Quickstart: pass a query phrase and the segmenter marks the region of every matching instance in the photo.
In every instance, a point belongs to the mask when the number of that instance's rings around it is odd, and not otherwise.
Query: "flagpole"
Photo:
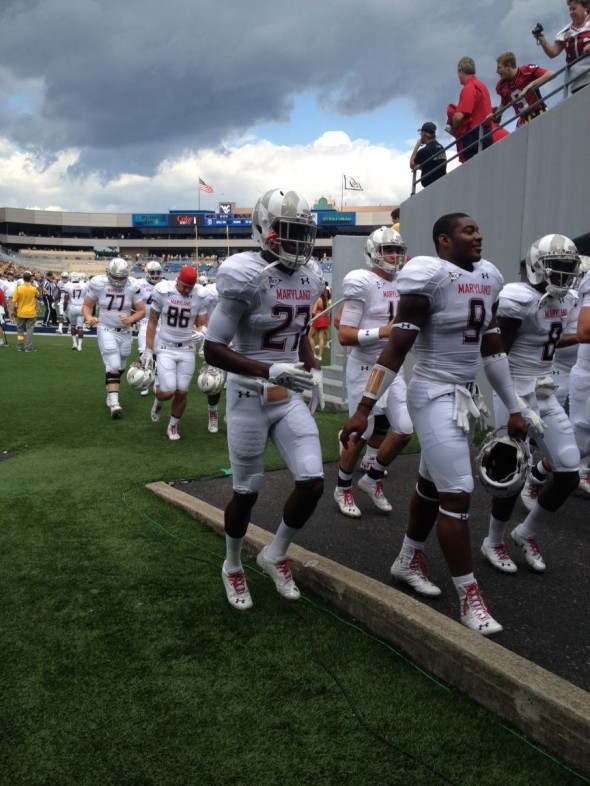
[[[199,262],[198,249],[198,234],[197,230],[196,217],[194,218],[195,224],[195,259],[197,270],[198,273]]]
[[[344,188],[345,176],[343,173],[342,177],[341,188],[341,197],[340,212],[342,212],[343,202],[343,194]]]
[[[230,254],[229,237],[229,226],[226,222],[226,229],[227,249],[227,255],[229,258]]]

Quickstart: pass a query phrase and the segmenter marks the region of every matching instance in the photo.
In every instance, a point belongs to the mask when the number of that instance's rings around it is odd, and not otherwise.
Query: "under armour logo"
[[[400,329],[404,329],[409,330],[412,326],[411,324],[406,322],[399,323],[399,325]]]
[[[360,370],[363,371],[369,371],[370,367],[367,365],[361,365]]]
[[[239,390],[238,392],[237,390],[238,396],[239,398],[244,397],[250,397],[250,391],[243,391]]]
[[[307,277],[301,276],[301,285],[309,284],[309,277]]]
[[[488,273],[482,272],[481,275],[482,279],[489,279],[489,275]]]

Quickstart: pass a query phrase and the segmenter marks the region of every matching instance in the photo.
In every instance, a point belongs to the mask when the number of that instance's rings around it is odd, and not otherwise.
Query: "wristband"
[[[363,397],[370,399],[374,401],[378,400],[381,396],[389,387],[392,383],[397,375],[397,373],[386,367],[379,364],[375,364],[370,373],[365,389],[363,393]]]
[[[373,328],[369,329],[360,329],[357,336],[358,344],[361,346],[365,346],[374,344],[381,340],[379,334],[379,328]]]

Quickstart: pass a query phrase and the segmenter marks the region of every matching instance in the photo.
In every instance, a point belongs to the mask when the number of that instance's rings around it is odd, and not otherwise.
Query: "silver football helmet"
[[[512,438],[506,434],[500,435],[496,431],[489,434],[482,443],[476,459],[477,473],[485,490],[494,497],[510,497],[519,493],[525,483],[528,471],[529,449],[526,443]]]
[[[134,390],[143,391],[149,389],[153,384],[155,380],[155,374],[153,369],[143,367],[140,361],[132,363],[127,372],[127,382]]]
[[[73,283],[79,283],[81,280],[81,274],[77,272],[72,271],[70,275],[69,280]]]
[[[114,257],[109,263],[106,269],[107,277],[111,286],[121,288],[125,286],[129,276],[129,267],[127,262],[123,259],[119,257]]]
[[[211,366],[204,362],[199,372],[197,380],[197,385],[200,391],[207,395],[214,395],[222,391],[225,381],[225,372],[218,368]]]
[[[382,269],[388,273],[393,274],[400,270],[407,261],[407,257],[406,253],[407,249],[400,234],[396,231],[389,227],[384,226],[372,232],[367,239],[365,246],[365,261],[368,267],[372,268],[377,267]]]
[[[67,271],[63,271],[60,277],[62,281],[66,282],[69,280],[70,276],[70,275]]]
[[[280,189],[274,189],[265,193],[256,203],[252,216],[253,238],[263,250],[270,252],[280,263],[291,269],[296,269],[305,264],[311,255],[314,247],[317,228],[307,202],[294,191],[284,191]]]
[[[206,274],[200,274],[198,278],[198,283],[202,286],[206,286],[208,283],[208,278]]]
[[[162,278],[163,274],[162,268],[159,262],[152,260],[147,263],[145,267],[145,276],[148,283],[156,285]]]
[[[534,242],[528,250],[526,258],[526,273],[528,281],[533,285],[537,285],[543,282],[547,282],[547,291],[551,296],[562,297],[573,286],[577,278],[580,264],[580,257],[574,242],[565,236],[557,234],[551,234],[542,237]]]

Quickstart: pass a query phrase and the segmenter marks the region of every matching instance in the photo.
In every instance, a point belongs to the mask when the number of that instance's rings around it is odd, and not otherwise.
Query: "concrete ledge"
[[[590,777],[590,694],[488,639],[474,634],[461,625],[401,592],[294,544],[289,550],[294,575],[301,586],[306,586],[332,606],[358,620],[368,629],[401,650],[421,667],[435,675],[497,715],[580,772]],[[148,484],[148,489],[223,535],[223,511],[164,483]],[[243,547],[253,555],[271,540],[271,534],[251,523]]]

